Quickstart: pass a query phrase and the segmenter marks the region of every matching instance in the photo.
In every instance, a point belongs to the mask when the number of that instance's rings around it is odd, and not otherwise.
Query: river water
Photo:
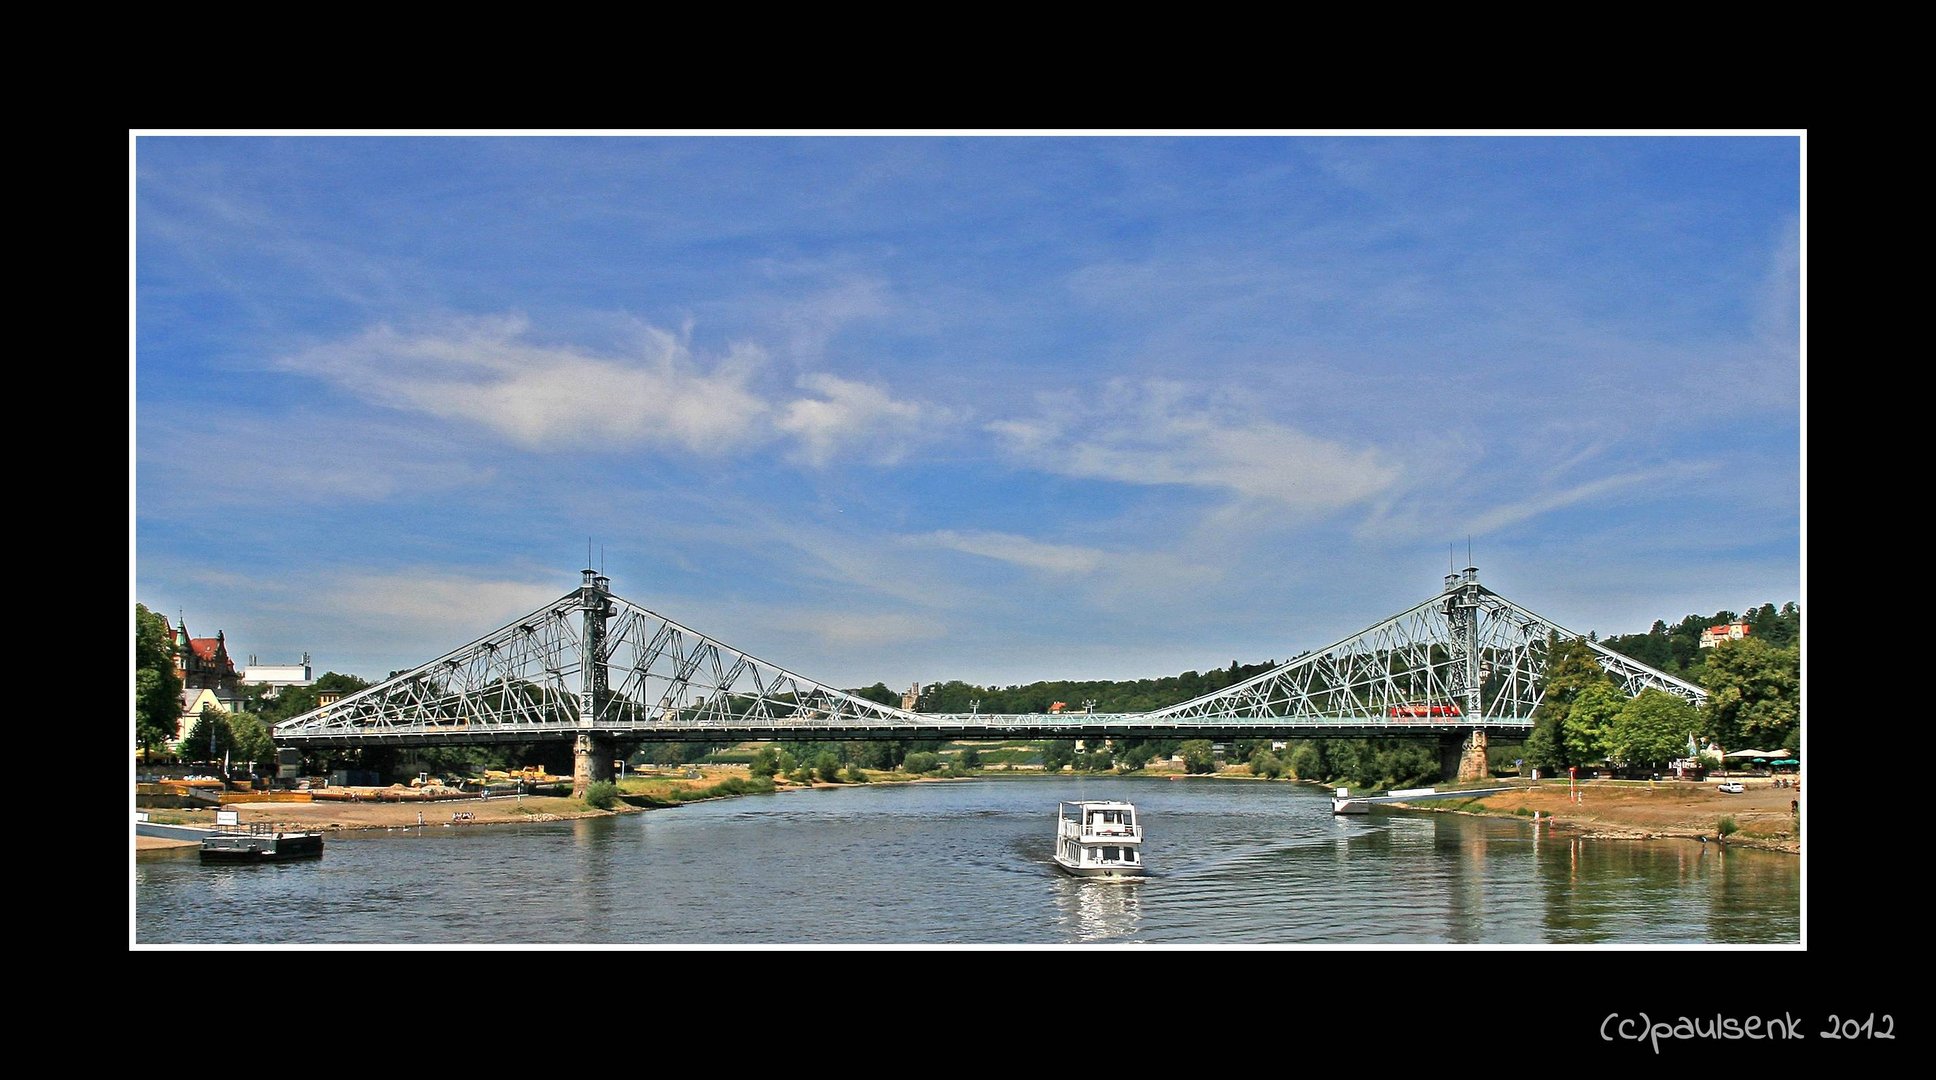
[[[860,786],[728,799],[597,820],[329,835],[322,859],[266,866],[202,866],[193,854],[135,861],[132,928],[136,944],[623,944],[656,945],[849,944],[1226,944],[1799,943],[1802,871],[1797,856],[1681,841],[1585,840],[1526,822],[1396,810],[1335,818],[1326,792],[1297,784],[1107,777]],[[1050,861],[1058,800],[1120,798],[1135,803],[1145,830],[1146,880],[1128,883],[1070,879]]]

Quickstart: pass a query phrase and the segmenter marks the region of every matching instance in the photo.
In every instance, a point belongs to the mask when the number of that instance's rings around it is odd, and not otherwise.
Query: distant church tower
[[[901,704],[902,710],[910,712],[915,711],[920,695],[920,684],[916,681],[903,696]]]

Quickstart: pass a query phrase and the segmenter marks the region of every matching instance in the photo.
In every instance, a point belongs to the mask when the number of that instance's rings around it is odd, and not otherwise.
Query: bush
[[[1056,774],[1075,760],[1074,740],[1058,740],[1045,744],[1041,752],[1041,761],[1044,771]]]
[[[1721,837],[1729,836],[1737,832],[1739,827],[1735,819],[1731,816],[1725,816],[1720,819],[1717,826],[1717,831]]]
[[[1183,756],[1186,772],[1192,774],[1202,774],[1215,773],[1217,769],[1210,740],[1188,740],[1181,744],[1180,752]]]
[[[839,781],[840,765],[838,757],[831,751],[823,751],[815,760],[815,770],[821,780],[830,783]]]
[[[610,810],[616,805],[618,790],[616,784],[610,781],[596,781],[589,785],[584,798],[586,803],[595,809]]]
[[[852,783],[864,784],[870,781],[859,765],[849,765],[845,771],[844,777],[845,782]]]
[[[907,772],[919,775],[935,771],[940,765],[938,755],[928,752],[909,753],[903,760],[902,767]]]
[[[968,747],[960,750],[954,758],[954,766],[961,770],[973,770],[981,767],[981,756],[978,750],[972,747]]]

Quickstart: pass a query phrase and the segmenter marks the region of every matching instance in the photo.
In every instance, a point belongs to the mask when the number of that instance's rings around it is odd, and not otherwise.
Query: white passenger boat
[[[1336,789],[1333,801],[1333,815],[1348,814],[1369,814],[1370,804],[1362,797],[1351,797],[1348,788],[1341,787]]]
[[[1081,877],[1132,878],[1145,876],[1145,868],[1139,852],[1144,835],[1132,804],[1118,801],[1061,802],[1054,857],[1057,865],[1067,872]]]

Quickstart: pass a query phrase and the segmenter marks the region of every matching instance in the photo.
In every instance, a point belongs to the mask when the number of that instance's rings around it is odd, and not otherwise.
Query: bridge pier
[[[1488,739],[1485,730],[1475,728],[1464,742],[1456,779],[1462,782],[1489,779],[1488,750]]]
[[[1484,729],[1475,729],[1463,735],[1455,733],[1442,736],[1439,743],[1441,772],[1443,780],[1461,782],[1487,779],[1490,774],[1487,759],[1488,741]]]
[[[572,798],[584,798],[590,785],[599,781],[610,781],[614,779],[613,762],[616,752],[616,743],[613,739],[580,733],[575,739]]]
[[[1451,734],[1441,737],[1439,745],[1442,777],[1448,781],[1462,782],[1487,779],[1490,774],[1487,760],[1488,742],[1484,729],[1475,729],[1465,735]]]

